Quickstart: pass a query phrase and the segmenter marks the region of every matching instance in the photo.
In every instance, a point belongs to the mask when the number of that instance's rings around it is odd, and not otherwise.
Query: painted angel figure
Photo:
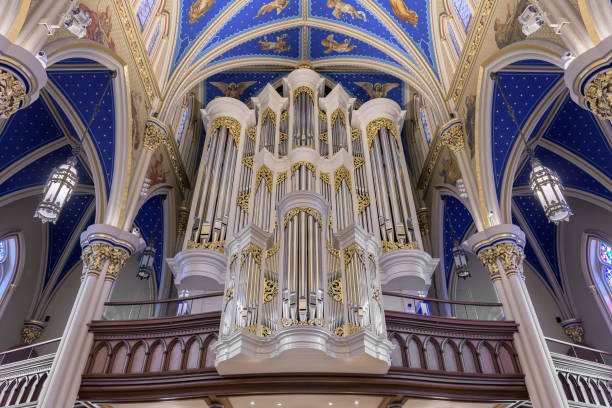
[[[242,93],[249,87],[256,83],[256,81],[244,81],[246,82],[241,82],[237,84],[232,82],[228,84],[221,82],[209,82],[213,85],[222,91],[226,97],[229,97],[240,100]]]
[[[347,38],[344,42],[340,43],[334,40],[334,34],[329,34],[326,38],[321,41],[322,45],[327,48],[323,53],[328,54],[334,51],[341,53],[345,53],[350,51],[356,48],[356,44],[350,45],[351,39]]]
[[[193,24],[205,14],[207,13],[212,6],[216,0],[195,0],[192,4],[189,11],[189,24]]]
[[[261,46],[264,51],[270,50],[275,52],[279,54],[290,50],[291,46],[287,44],[286,38],[289,34],[285,33],[276,37],[276,41],[268,41],[266,36],[263,37],[263,40],[259,40],[258,42]]]
[[[332,15],[336,18],[341,18],[344,13],[350,15],[352,19],[356,18],[366,21],[366,14],[362,11],[356,11],[355,7],[341,0],[327,0],[327,8],[333,8]]]
[[[353,82],[357,85],[366,91],[366,92],[370,97],[370,99],[382,98],[386,97],[389,91],[395,88],[400,85],[397,83],[388,83],[382,84],[377,82],[373,84],[368,82]]]
[[[392,9],[394,13],[398,18],[411,24],[416,27],[418,23],[418,14],[414,11],[409,9],[406,5],[403,0],[389,0]]]
[[[259,9],[258,14],[254,18],[265,15],[267,13],[272,12],[275,8],[278,16],[289,4],[290,0],[274,0],[265,4]]]

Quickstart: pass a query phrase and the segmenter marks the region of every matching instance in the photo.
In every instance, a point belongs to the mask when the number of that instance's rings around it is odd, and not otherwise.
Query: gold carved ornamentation
[[[328,282],[328,293],[331,298],[335,301],[341,303],[343,303],[342,285],[342,280],[340,279],[335,279],[335,280]]]
[[[263,124],[267,116],[269,116],[271,120],[274,127],[276,127],[276,113],[269,107],[267,107],[262,114],[261,121]]]
[[[237,150],[240,141],[241,125],[237,120],[231,117],[227,116],[221,116],[214,119],[212,124],[210,132],[213,133],[218,129],[223,126],[227,128],[234,141],[234,144]]]
[[[265,253],[266,258],[269,258],[273,256],[277,253],[280,248],[280,241],[277,241],[272,247],[267,250],[266,251],[266,255]]]
[[[358,214],[365,210],[370,204],[370,195],[358,194],[357,195]]]
[[[328,132],[323,132],[319,134],[319,140],[325,143],[328,143]]]
[[[335,193],[337,194],[341,186],[342,179],[346,182],[349,191],[352,191],[352,188],[350,172],[348,170],[344,165],[335,170],[334,175],[334,185]]]
[[[314,104],[314,94],[313,90],[309,87],[305,86],[300,86],[294,90],[293,97],[294,101],[295,101],[300,93],[305,93],[310,97]]]
[[[105,242],[94,242],[86,247],[83,251],[81,256],[87,274],[95,275],[99,276],[103,269],[107,260],[108,262],[105,280],[109,280],[114,281],[119,271],[129,256],[129,254],[124,250],[118,247],[114,247],[110,244]]]
[[[150,151],[153,152],[162,144],[166,136],[165,132],[161,128],[155,124],[147,121],[146,125],[145,123],[144,139],[143,143],[145,148]]]
[[[356,128],[351,128],[351,140],[354,141],[359,137],[361,136],[361,130]]]
[[[288,110],[286,110],[282,112],[280,116],[280,120],[281,122],[288,119],[288,114],[289,114]]]
[[[246,130],[246,133],[247,137],[253,141],[257,140],[256,139],[256,126],[255,126]]]
[[[182,206],[178,208],[177,221],[177,225],[176,229],[177,233],[178,236],[182,236],[186,231],[186,229],[188,221],[189,212],[187,208],[183,206]]]
[[[272,330],[266,326],[259,324],[255,324],[257,325],[252,325],[244,327],[243,329],[254,335],[258,335],[258,331],[260,332],[259,336],[261,337],[265,337],[269,336],[272,332]]]
[[[255,189],[256,192],[262,180],[264,180],[267,188],[270,194],[272,194],[273,174],[271,170],[267,166],[263,165],[263,166],[259,168],[256,174]]]
[[[267,279],[264,278],[263,299],[263,303],[265,304],[271,302],[278,293],[279,291],[279,286],[278,282],[277,282]]]
[[[363,261],[363,250],[356,243],[352,243],[352,244],[345,248],[344,248],[343,252],[344,260],[345,265],[348,265],[356,254],[359,255],[361,260]]]
[[[592,78],[585,88],[585,102],[590,111],[602,119],[607,120],[612,119],[612,70],[608,70],[599,73]]]
[[[250,156],[243,156],[242,161],[243,164],[247,167],[251,169],[253,168],[253,164],[254,156],[252,155]]]
[[[326,183],[329,184],[330,184],[330,180],[329,173],[321,172],[320,175],[321,180]]]
[[[406,243],[400,243],[389,241],[382,241],[382,253],[384,254],[395,250],[404,249],[419,249],[418,242],[414,241]]]
[[[441,143],[452,151],[457,153],[464,149],[465,144],[464,141],[464,132],[463,123],[459,122],[446,129],[441,135]]]
[[[522,262],[524,258],[524,254],[523,249],[513,242],[503,242],[496,245],[495,248],[497,255],[498,259],[501,261],[503,269],[507,276],[510,276],[516,274],[520,275],[520,269]]]
[[[398,144],[400,143],[399,137],[395,129],[394,123],[390,119],[386,118],[379,118],[375,119],[368,123],[366,130],[368,145],[368,149],[370,150],[372,146],[373,141],[376,136],[381,128],[384,127],[388,129],[395,138]]]
[[[373,288],[372,291],[372,297],[378,304],[382,305],[381,293],[379,288]]]
[[[472,24],[471,31],[471,41],[469,41],[469,48],[463,50],[459,64],[460,68],[456,70],[454,82],[457,81],[452,94],[453,102],[456,104],[462,92],[470,73],[472,64],[475,60],[477,52],[480,48],[488,21],[490,15],[497,0],[485,0],[481,7],[481,12],[475,24]]]
[[[152,72],[152,67],[148,56],[144,56],[144,52],[141,51],[141,47],[139,45],[141,36],[138,32],[141,30],[135,28],[131,21],[127,8],[124,4],[124,1],[114,1],[126,36],[128,41],[128,44],[137,67],[146,93],[149,99],[152,100],[155,98],[154,89],[154,83],[149,72]]]
[[[291,173],[292,177],[294,173],[299,167],[303,166],[305,166],[314,174],[316,174],[316,168],[312,163],[304,161],[301,161],[294,163],[291,168]],[[301,147],[305,147],[303,146],[298,146]]]
[[[563,327],[565,334],[575,343],[580,344],[584,344],[584,339],[585,331],[584,327],[579,320],[575,319],[571,319],[568,324]],[[567,322],[562,322],[562,325]]]
[[[338,118],[339,116],[344,126],[346,125],[346,119],[345,115],[340,108],[338,108],[332,113],[331,118],[331,127],[333,128],[334,125]]]
[[[313,326],[326,327],[326,321],[324,318],[320,318],[310,319],[306,321],[300,321],[293,319],[286,318],[282,318],[280,322],[280,327],[299,326]]]
[[[288,140],[288,133],[284,132],[280,132],[279,137],[279,143],[282,143]]]
[[[19,109],[26,95],[24,84],[9,71],[0,68],[0,117],[5,119],[8,118]]]
[[[26,320],[21,330],[21,338],[22,344],[32,344],[35,340],[39,338],[44,328],[45,323],[40,321],[34,320]]]
[[[226,303],[230,301],[234,296],[234,288],[229,288],[225,290],[225,301]]]
[[[316,219],[319,228],[321,228],[323,224],[322,223],[322,217],[318,210],[308,207],[296,207],[286,212],[283,223],[283,227],[285,228],[290,219],[291,219],[301,212],[303,212],[312,217]]]
[[[333,256],[337,258],[340,258],[340,251],[332,246],[332,245],[327,239],[326,244],[326,246],[329,253]]]
[[[320,108],[318,112],[319,119],[323,121],[323,122],[327,122],[327,117],[325,113]]]
[[[237,204],[243,211],[247,213],[249,212],[250,194],[251,193],[244,193],[242,194],[238,194],[237,200]]]
[[[417,217],[419,226],[423,235],[428,235],[430,230],[429,225],[429,212],[428,208],[424,207],[421,207],[417,212]]]
[[[499,271],[499,268],[497,264],[497,253],[495,247],[488,247],[479,252],[477,256],[480,260],[487,268],[489,272],[490,276],[492,280],[497,280],[501,279]]]
[[[187,243],[187,249],[207,249],[216,251],[222,253],[224,253],[224,247],[225,241],[217,241],[198,243],[191,240],[190,239]]]
[[[354,156],[353,159],[354,165],[354,169],[356,170],[360,168],[365,163],[365,159],[364,157]]]
[[[283,173],[278,173],[277,176],[276,184],[279,184],[285,181],[287,177],[287,172],[281,172]]]
[[[253,243],[249,243],[247,247],[243,249],[241,253],[242,257],[241,262],[242,264],[245,261],[247,256],[250,255],[254,258],[253,259],[258,266],[259,267],[261,267],[263,250],[259,247]]]
[[[334,332],[337,336],[342,337],[348,336],[356,333],[361,330],[361,327],[356,325],[350,324],[346,324],[336,328]]]
[[[338,336],[340,337],[344,337],[345,335],[345,326],[343,325],[335,329],[334,333]]]

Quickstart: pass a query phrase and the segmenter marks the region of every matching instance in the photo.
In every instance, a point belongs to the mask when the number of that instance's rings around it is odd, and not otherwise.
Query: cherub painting
[[[332,15],[336,18],[340,19],[345,13],[349,15],[352,19],[357,18],[366,21],[366,14],[362,11],[356,11],[355,7],[341,0],[327,0],[327,8],[333,8]]]
[[[262,50],[266,51],[270,50],[275,52],[278,54],[291,50],[291,46],[287,44],[286,38],[289,36],[285,33],[276,37],[276,41],[267,41],[267,36],[264,36],[263,39],[258,41],[262,48]]]
[[[529,0],[518,0],[515,5],[514,9],[512,9],[510,3],[507,4],[506,15],[506,19],[502,24],[500,18],[496,18],[494,24],[495,40],[497,45],[500,49],[515,42],[525,40],[526,36],[522,31],[522,26],[518,19],[519,16],[522,12],[529,4]]]
[[[374,83],[374,84],[367,82],[353,82],[357,85],[366,91],[370,97],[370,99],[382,98],[386,97],[389,91],[395,88],[400,85],[397,83],[387,83],[383,84],[379,83]]]
[[[199,20],[203,15],[207,13],[215,2],[215,0],[195,0],[192,4],[189,11],[189,23],[192,24]]]
[[[274,0],[265,4],[259,9],[258,14],[254,17],[257,18],[275,10],[278,16],[288,5],[291,0]]]
[[[390,0],[390,4],[392,9],[394,13],[398,18],[411,24],[416,27],[418,23],[418,15],[415,11],[408,9],[406,5],[403,0]]]
[[[158,184],[165,183],[166,181],[166,171],[163,164],[164,160],[163,154],[159,153],[155,160],[151,163],[147,172],[147,178],[151,180],[150,185],[151,187]]]
[[[442,170],[439,175],[443,178],[445,184],[455,185],[456,181],[461,177],[461,173],[459,169],[458,165],[453,155],[448,155],[448,158],[444,159],[442,163]]]
[[[347,38],[344,42],[340,43],[334,40],[334,34],[329,34],[325,40],[324,38],[321,42],[322,45],[328,48],[324,52],[325,54],[329,54],[333,51],[336,51],[338,53],[345,53],[350,51],[357,47],[354,45],[350,45],[351,38]]]
[[[112,24],[110,6],[107,5],[105,11],[100,12],[100,0],[97,6],[97,12],[95,12],[82,3],[79,4],[79,8],[85,12],[88,13],[91,18],[91,23],[86,27],[87,39],[94,41],[107,47],[113,51],[116,51],[114,42],[111,36],[112,32]]]
[[[237,84],[232,82],[233,83],[213,82],[211,80],[210,84],[216,87],[223,92],[225,96],[240,100],[243,92],[249,87],[256,83],[256,81],[249,81],[241,82]]]

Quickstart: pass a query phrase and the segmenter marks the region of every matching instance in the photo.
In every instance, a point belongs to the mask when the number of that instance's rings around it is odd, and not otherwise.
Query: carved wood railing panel
[[[558,374],[558,377],[569,401],[607,407],[612,407],[612,368],[611,366],[556,353],[551,353],[552,359]]]
[[[200,397],[212,394],[226,396],[253,393],[262,393],[345,392],[391,395],[403,394],[422,397],[489,401],[527,398],[526,389],[511,338],[518,327],[512,322],[482,321],[469,321],[388,311],[386,319],[390,340],[397,346],[392,356],[392,366],[387,375],[382,376],[310,374],[231,376],[219,376],[214,367],[214,346],[219,326],[220,312],[140,321],[100,321],[91,323],[94,341],[79,394],[83,398],[118,402],[155,400],[163,396]]]
[[[7,364],[0,365],[0,407],[5,407],[20,404],[32,403],[38,400],[38,397],[47,378],[55,354],[49,354]]]

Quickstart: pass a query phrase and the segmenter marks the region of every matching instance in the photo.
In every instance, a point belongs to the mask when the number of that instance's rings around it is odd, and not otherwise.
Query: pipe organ
[[[284,78],[282,97],[269,83],[253,101],[253,110],[234,98],[216,98],[202,112],[207,134],[192,210],[192,234],[185,246],[223,254],[225,265],[225,294],[219,340],[216,346],[216,366],[221,374],[288,370],[286,363],[300,352],[298,371],[328,371],[386,372],[390,362],[391,343],[387,340],[381,290],[381,270],[379,259],[390,251],[422,248],[416,222],[416,215],[399,135],[405,114],[395,102],[385,99],[373,99],[354,111],[354,101],[339,84],[324,96],[324,79],[310,69],[297,69]],[[270,359],[265,365],[252,363],[260,359]]]

